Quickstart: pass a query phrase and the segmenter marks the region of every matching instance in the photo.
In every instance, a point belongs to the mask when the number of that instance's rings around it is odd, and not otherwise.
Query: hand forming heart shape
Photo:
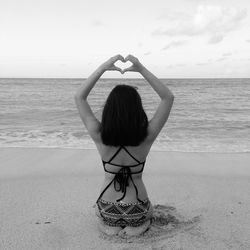
[[[129,55],[125,58],[119,54],[113,57],[112,57],[102,65],[102,67],[105,71],[107,70],[118,71],[123,74],[128,71],[136,72],[140,72],[140,71],[143,67],[143,66],[135,56]],[[124,65],[127,61],[126,67],[122,69],[116,65],[114,64],[116,63],[124,66]],[[119,61],[121,62],[118,62]]]
[[[126,60],[122,61],[118,60],[120,61],[115,62],[115,64],[114,65],[123,71],[121,72],[122,74],[124,70],[131,67],[133,64],[129,61],[124,61]]]

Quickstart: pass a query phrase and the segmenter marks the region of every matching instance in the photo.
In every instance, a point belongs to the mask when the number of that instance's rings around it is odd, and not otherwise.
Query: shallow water
[[[163,79],[162,81],[172,90],[175,96],[174,104],[168,121],[153,146],[153,150],[195,152],[250,152],[250,79]],[[79,148],[95,148],[82,123],[75,105],[73,96],[84,79],[0,79],[0,147],[44,147]],[[101,79],[90,94],[89,101],[96,115],[100,120],[103,105],[111,88],[117,84],[129,84],[137,87],[142,97],[144,107],[150,120],[159,103],[159,98],[149,85],[142,79]]]

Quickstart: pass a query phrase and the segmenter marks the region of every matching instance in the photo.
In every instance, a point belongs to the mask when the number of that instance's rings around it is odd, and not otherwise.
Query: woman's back
[[[142,180],[142,174],[144,169],[144,165],[151,145],[148,143],[144,142],[137,146],[133,146],[113,147],[107,146],[101,143],[97,145],[97,147],[103,162],[103,166],[105,173],[105,177],[101,189],[101,193],[105,190],[101,198],[108,201],[115,202],[122,198],[122,201],[126,203],[137,202],[139,198],[139,200],[144,200],[148,197],[147,194],[146,189]],[[123,179],[120,183],[113,178],[120,178],[123,174],[125,179]],[[117,183],[105,189],[112,181]],[[128,186],[124,187],[126,189],[122,189],[121,185],[126,185],[126,177]]]

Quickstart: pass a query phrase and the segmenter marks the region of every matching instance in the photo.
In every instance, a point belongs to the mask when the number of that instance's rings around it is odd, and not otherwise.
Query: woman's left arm
[[[78,90],[75,95],[75,102],[77,106],[79,113],[80,116],[84,124],[90,135],[94,141],[98,141],[100,137],[99,135],[100,127],[100,123],[96,117],[95,116],[90,106],[87,101],[87,98],[90,92],[95,85],[98,80],[105,71],[112,70],[120,71],[122,73],[121,69],[114,65],[115,62],[119,60],[124,61],[124,59],[121,55],[117,55],[113,57],[112,57],[95,70],[84,82],[80,88]]]

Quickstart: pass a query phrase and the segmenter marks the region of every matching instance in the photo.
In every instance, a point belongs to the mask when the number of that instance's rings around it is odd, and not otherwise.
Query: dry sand
[[[96,150],[24,148],[0,148],[0,250],[58,249],[146,249],[237,249],[250,249],[250,153],[234,153],[230,154],[210,153],[151,152],[147,160],[143,177],[150,198],[155,207],[153,226],[142,236],[130,239],[105,236],[98,231],[93,205],[98,196],[103,178],[103,172],[100,158]]]

